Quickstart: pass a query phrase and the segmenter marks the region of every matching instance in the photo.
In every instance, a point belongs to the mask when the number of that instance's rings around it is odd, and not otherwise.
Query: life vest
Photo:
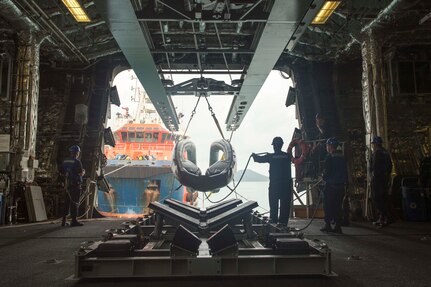
[[[172,170],[176,178],[181,184],[197,191],[217,191],[231,182],[236,170],[236,156],[232,146],[227,140],[222,139],[212,143],[210,150],[210,165],[204,175],[196,164],[196,148],[193,142],[187,139],[185,139],[178,142],[175,146],[173,152],[173,157]],[[223,156],[220,160],[219,153],[223,152]]]

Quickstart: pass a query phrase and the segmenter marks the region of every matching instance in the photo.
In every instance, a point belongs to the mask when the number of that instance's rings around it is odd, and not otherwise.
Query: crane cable
[[[226,196],[219,200],[215,201],[210,200],[209,197],[206,192],[204,192],[206,199],[211,203],[215,204],[219,203],[223,201],[230,196],[233,192],[243,198],[247,200],[249,200],[243,196],[236,191],[237,188],[241,182],[242,179],[247,169],[249,164],[252,157],[252,155],[250,155],[247,162],[243,172],[237,184],[232,188],[228,186],[227,187],[230,191]],[[313,214],[309,222],[303,227],[299,229],[295,230],[296,231],[302,231],[308,228],[314,220],[319,206],[322,200],[322,191],[321,193],[320,191],[317,205],[314,210]],[[324,179],[320,179],[308,189],[310,189],[310,190],[319,185],[323,180]],[[256,153],[256,155],[260,155],[267,154],[267,152],[262,152],[264,153]],[[268,213],[270,211],[266,211],[264,214]],[[292,199],[293,203],[294,199]]]
[[[205,98],[205,99],[207,103],[208,107],[208,108],[215,123],[223,139],[225,139],[223,132],[221,128],[218,120],[213,110],[212,106],[211,106],[207,97],[206,95]]]
[[[214,121],[218,130],[220,133],[223,139],[225,139],[222,129],[216,116],[213,110],[213,107],[211,106],[207,97],[207,95],[202,95],[200,92],[198,99],[194,108],[192,111],[191,115],[185,130],[183,134],[183,138],[184,138],[191,122],[193,118],[196,113],[196,109],[197,109],[199,103],[202,96],[204,97],[206,101],[208,106],[208,110],[209,110]]]
[[[193,110],[192,111],[191,115],[185,130],[183,134],[183,138],[185,138],[186,134],[186,133],[193,118],[196,113],[196,109],[199,103],[201,98],[201,94],[199,94],[199,96],[195,106]]]
[[[236,189],[239,185],[241,182],[244,175],[247,170],[249,164],[252,157],[252,155],[250,155],[247,162],[242,174],[237,184],[232,188],[228,186],[226,187],[231,190],[229,194],[222,199],[221,200],[213,201],[210,200],[209,197],[206,192],[204,192],[206,199],[213,204],[222,202],[224,200],[234,192],[237,193],[236,190]],[[255,155],[260,155],[267,154],[267,152],[263,152],[265,153],[258,153]]]

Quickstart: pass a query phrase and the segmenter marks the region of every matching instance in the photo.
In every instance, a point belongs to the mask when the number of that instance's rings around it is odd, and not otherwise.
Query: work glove
[[[254,153],[251,154],[251,155],[254,161],[255,161],[257,155]]]

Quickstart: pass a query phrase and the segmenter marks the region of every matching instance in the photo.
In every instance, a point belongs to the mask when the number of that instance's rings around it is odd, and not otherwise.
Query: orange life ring
[[[287,152],[291,155],[292,161],[295,165],[299,165],[302,164],[307,157],[310,151],[310,147],[304,140],[300,139],[294,139],[289,145],[288,150]],[[293,157],[292,152],[293,147],[298,145],[299,146],[301,150],[301,154],[299,158],[297,158]]]

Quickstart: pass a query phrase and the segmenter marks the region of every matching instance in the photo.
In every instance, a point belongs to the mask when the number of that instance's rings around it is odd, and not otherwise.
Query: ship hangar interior
[[[202,286],[267,285],[274,286],[430,286],[431,231],[429,190],[414,181],[420,178],[423,160],[430,157],[431,135],[431,1],[424,0],[104,0],[0,0],[0,186],[1,204],[0,249],[1,255],[0,286],[102,286],[155,284],[159,286],[187,285]],[[314,246],[315,254],[326,254],[318,261],[307,257],[284,255],[283,250],[262,261],[261,254],[232,245],[216,253],[216,247],[232,239],[232,234],[217,233],[209,244],[212,253],[203,259],[186,248],[151,250],[160,257],[169,260],[166,264],[156,260],[145,266],[130,257],[118,256],[107,238],[118,235],[129,246],[147,230],[149,222],[98,218],[93,204],[103,160],[103,145],[113,140],[106,124],[109,104],[119,102],[112,81],[116,74],[133,68],[168,130],[177,130],[180,122],[170,97],[183,93],[186,88],[169,80],[169,74],[192,74],[201,80],[187,87],[187,91],[202,95],[232,95],[232,101],[228,116],[222,124],[222,130],[233,131],[238,129],[270,71],[279,70],[294,84],[286,97],[286,105],[295,105],[300,128],[307,135],[316,134],[315,114],[324,114],[335,135],[342,141],[349,171],[350,225],[343,228],[343,234],[329,234],[318,231],[324,221],[316,218],[307,228],[295,234]],[[367,168],[373,135],[381,136],[394,164],[390,197],[393,222],[381,230],[372,225],[373,206],[369,204],[369,178]],[[79,144],[82,150],[81,160],[86,172],[85,189],[90,191],[80,209],[85,225],[78,228],[61,228],[59,220],[64,191],[59,180],[58,167],[71,144]],[[203,215],[171,201],[169,206],[154,204],[154,210],[191,229],[204,230],[200,222],[191,217]],[[244,221],[256,204],[250,203],[231,208],[229,202],[222,206],[221,216],[208,217],[208,226],[226,223],[228,215]],[[46,212],[45,221],[31,212],[27,194],[39,190]],[[237,74],[240,79],[230,83],[210,84],[210,74]],[[84,257],[99,240],[103,242],[112,258],[99,250],[99,257]],[[289,224],[293,234],[310,222],[311,218],[292,218]],[[406,206],[402,191],[420,189],[420,196]],[[151,225],[157,236],[164,237],[172,226]],[[241,235],[250,245],[253,228],[244,223]],[[183,231],[184,240],[196,238],[192,232],[178,228],[175,235]],[[403,186],[407,178],[413,179],[410,186]],[[84,107],[85,113],[77,112],[77,106]],[[126,234],[125,230],[135,230],[138,234]],[[246,260],[241,255],[250,252]],[[409,211],[416,215],[409,219]]]

